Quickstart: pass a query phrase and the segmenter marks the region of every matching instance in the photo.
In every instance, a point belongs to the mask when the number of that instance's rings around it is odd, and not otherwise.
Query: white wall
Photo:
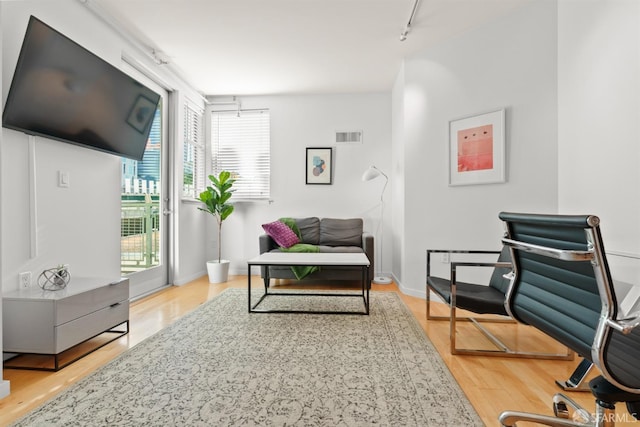
[[[2,234],[2,290],[6,292],[17,288],[17,274],[22,271],[32,271],[35,279],[41,271],[61,263],[69,263],[72,276],[100,276],[116,278],[120,276],[120,157],[114,156],[39,137],[34,138],[35,160],[31,162],[29,151],[29,137],[22,133],[2,128]],[[176,176],[181,176],[182,106],[187,96],[205,106],[199,94],[176,76],[156,64],[146,55],[81,3],[73,0],[62,0],[54,2],[40,1],[2,2],[3,62],[2,88],[4,103],[29,17],[33,14],[116,67],[122,67],[124,53],[172,92],[170,117],[177,119],[170,130],[170,149],[176,153]],[[206,222],[201,218],[189,218],[196,205],[180,204],[176,190],[174,200],[175,221],[190,220],[191,229],[186,227],[178,237],[189,243],[187,251],[176,251],[176,266],[180,265],[181,257],[189,261],[200,258],[204,264],[204,243],[200,230]],[[57,174],[60,170],[70,172],[70,188],[57,188]],[[196,272],[188,262],[174,273],[192,277],[202,274],[200,264]],[[32,186],[36,192],[36,205],[32,208],[29,198],[29,191]],[[29,173],[29,166],[35,164],[35,173]],[[36,214],[35,222],[29,219],[32,212]]]
[[[625,281],[640,283],[640,143],[640,3],[636,0],[591,0],[582,2],[561,1],[558,8],[559,156],[559,207],[561,212],[597,214],[601,219],[601,227],[613,276]]]
[[[0,399],[1,399],[9,394],[10,385],[8,381],[3,380],[2,362],[0,358]],[[2,335],[2,294],[0,291],[0,350],[3,344]],[[0,244],[0,279],[2,276],[2,264],[3,266],[2,257],[2,247]],[[2,81],[2,76],[3,72],[2,65],[3,61],[0,55],[0,81]],[[2,175],[0,172],[0,201],[2,198],[2,184],[3,180]],[[2,224],[3,211],[0,208],[0,224]],[[2,3],[0,3],[0,21],[1,23],[2,11]],[[0,135],[0,147],[2,146],[3,138],[2,132]],[[2,150],[0,150],[0,164],[2,164]],[[0,45],[2,45],[2,33],[0,30]],[[0,94],[4,94],[4,90],[0,86]],[[0,229],[0,236],[2,235],[1,228]]]
[[[391,167],[391,101],[389,93],[362,94],[240,97],[242,109],[269,108],[271,118],[271,197],[274,202],[237,203],[235,212],[223,224],[223,256],[231,260],[231,273],[236,274],[246,274],[246,261],[259,254],[258,236],[263,233],[261,224],[283,217],[303,217],[308,216],[345,218],[364,217],[366,229],[374,234],[377,224],[380,195],[384,182],[382,178],[367,182],[360,180],[363,173],[372,163],[387,173]],[[334,147],[333,185],[305,185],[305,159],[306,147]],[[363,144],[335,144],[335,130],[363,130]],[[385,192],[386,209],[385,216],[385,237],[390,236],[391,196],[391,184]],[[215,245],[212,218],[208,218],[209,223],[208,240],[208,256],[213,258]],[[384,247],[385,259],[389,260],[390,248]],[[390,272],[391,264],[385,261],[383,268]]]
[[[394,280],[400,284],[405,269],[405,256],[404,252],[406,240],[404,223],[406,198],[404,177],[405,173],[404,136],[405,113],[404,106],[405,67],[403,63],[392,90],[392,167],[390,175],[392,179],[392,233],[391,240],[385,240],[392,250],[391,257],[391,262]]]
[[[183,285],[206,274],[206,262],[208,258],[207,249],[210,242],[207,238],[207,232],[208,228],[207,219],[202,212],[197,209],[199,205],[197,202],[180,200],[178,209],[179,215],[176,229],[177,249],[178,261],[175,267],[173,284],[178,285]]]
[[[393,150],[404,156],[404,204],[404,229],[400,233],[402,252],[401,265],[394,265],[402,290],[410,294],[425,296],[425,250],[429,248],[499,249],[502,227],[497,214],[504,210],[539,212],[557,212],[557,206],[557,46],[556,42],[557,14],[555,1],[540,1],[516,9],[507,15],[440,45],[406,58],[401,85],[394,88],[394,99],[404,99],[403,113],[394,102],[394,120],[401,120],[403,138],[403,152]],[[448,187],[448,126],[450,120],[506,107],[507,183],[454,187]]]
[[[119,277],[118,243],[119,217],[119,158],[38,137],[33,137],[34,158],[29,153],[30,137],[25,134],[3,128],[2,161],[2,198],[3,220],[2,227],[3,265],[2,290],[17,289],[17,275],[22,271],[38,272],[62,263],[69,264],[73,274],[79,276],[90,275],[110,277]],[[92,24],[90,14],[77,6],[77,19],[70,19],[59,13],[59,5],[40,2],[4,2],[2,22],[3,40],[3,102],[6,97],[30,14],[34,14],[74,39],[84,41],[85,45],[99,52],[110,52],[97,40],[109,38],[108,31]],[[57,188],[57,174],[58,170],[70,172],[70,188]],[[31,206],[29,195],[31,186],[36,190],[36,206]],[[38,215],[34,223],[30,218],[31,214]],[[29,172],[32,165],[36,168],[34,172]],[[33,232],[36,237],[32,245]]]

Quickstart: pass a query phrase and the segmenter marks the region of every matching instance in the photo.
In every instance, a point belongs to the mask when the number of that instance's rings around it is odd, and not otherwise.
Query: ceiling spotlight
[[[151,54],[153,59],[156,64],[161,65],[166,65],[170,63],[169,57],[163,52],[152,48],[151,50]]]
[[[420,0],[414,0],[414,4],[409,18],[407,23],[403,31],[400,36],[400,41],[405,41],[409,32],[419,4]]]
[[[405,41],[409,32],[410,28],[408,27],[406,27],[401,34],[399,39],[401,40],[399,41]]]

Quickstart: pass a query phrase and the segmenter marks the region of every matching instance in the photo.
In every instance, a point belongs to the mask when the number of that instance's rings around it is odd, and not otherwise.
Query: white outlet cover
[[[64,188],[68,188],[70,185],[70,175],[68,171],[58,171],[58,186]]]
[[[31,286],[32,279],[32,275],[31,272],[23,272],[19,274],[19,286],[23,288],[27,288]]]

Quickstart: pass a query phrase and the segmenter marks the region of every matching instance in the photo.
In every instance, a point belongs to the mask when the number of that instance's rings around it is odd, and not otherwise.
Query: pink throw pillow
[[[270,223],[261,225],[268,235],[281,247],[288,248],[300,242],[298,237],[287,225],[280,221],[275,221]]]

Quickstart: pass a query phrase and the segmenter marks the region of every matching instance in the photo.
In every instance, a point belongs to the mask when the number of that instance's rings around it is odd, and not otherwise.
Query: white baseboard
[[[10,382],[5,380],[4,381],[0,381],[0,399],[1,399],[9,395],[10,393]]]
[[[207,273],[206,269],[197,272],[191,275],[185,277],[181,277],[178,279],[174,279],[174,283],[173,284],[177,286],[181,286],[196,280],[206,275],[207,275]]]
[[[133,296],[130,297],[130,302],[134,302],[141,299],[154,294],[160,291],[168,288],[173,286],[169,284],[167,285],[144,292],[144,293]]]
[[[401,282],[396,276],[392,274],[393,279],[396,284],[397,284],[398,288],[403,294],[423,299],[427,300],[426,299],[426,292],[423,288],[423,290],[418,290],[406,287]]]
[[[240,268],[236,267],[234,268],[230,268],[229,273],[229,275],[246,275],[247,273],[247,268]],[[254,275],[260,275],[260,266],[252,266],[251,269],[251,274]]]

